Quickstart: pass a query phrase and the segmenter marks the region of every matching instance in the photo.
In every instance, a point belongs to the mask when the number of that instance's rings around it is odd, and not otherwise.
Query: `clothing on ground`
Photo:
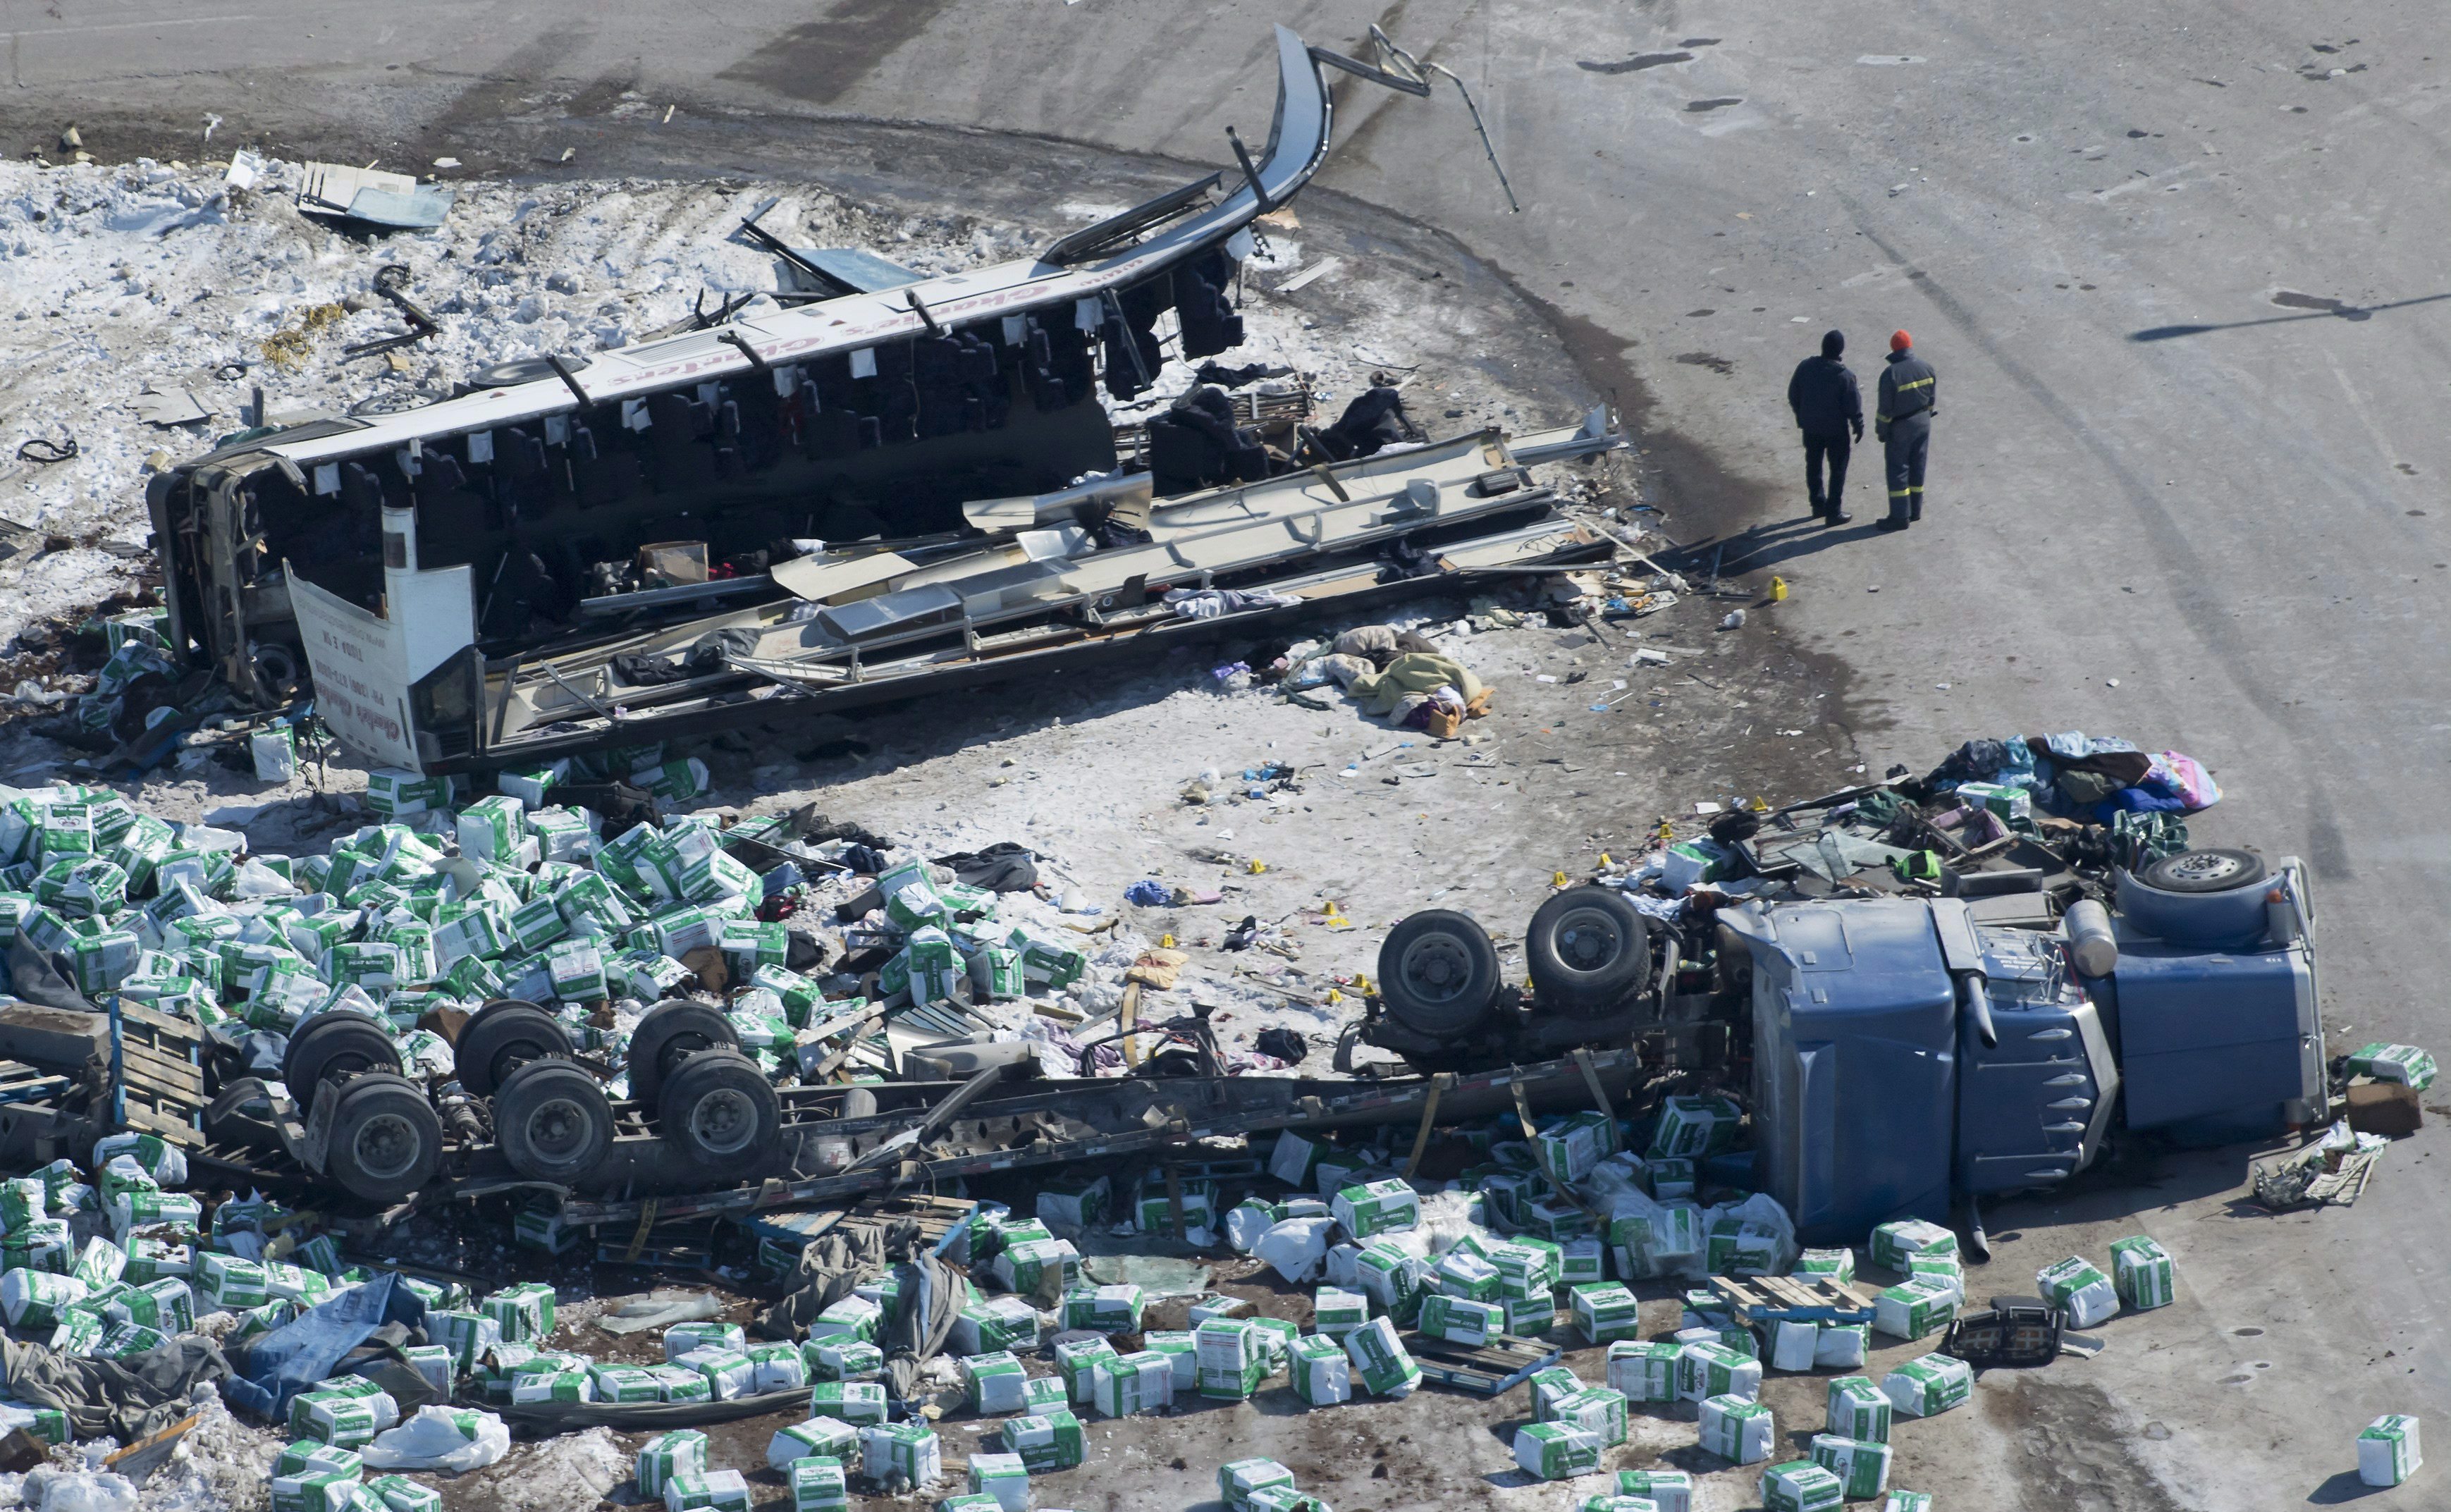
[[[1408,653],[1392,660],[1383,672],[1356,677],[1347,685],[1347,691],[1365,714],[1382,716],[1397,712],[1406,694],[1427,694],[1442,685],[1454,685],[1467,704],[1480,696],[1484,685],[1468,669],[1449,658],[1422,653]]]

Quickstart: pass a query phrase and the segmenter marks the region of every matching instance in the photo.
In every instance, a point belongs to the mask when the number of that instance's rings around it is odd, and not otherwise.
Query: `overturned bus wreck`
[[[899,284],[801,255],[752,228],[789,265],[784,308],[618,349],[502,363],[452,399],[389,415],[327,419],[242,436],[155,479],[147,494],[177,652],[261,708],[287,703],[311,669],[318,711],[344,740],[382,761],[426,772],[482,766],[605,739],[654,738],[647,727],[723,703],[828,694],[838,703],[909,695],[894,674],[1011,666],[1064,640],[1082,652],[1170,589],[1268,585],[1280,601],[1313,598],[1413,536],[1411,576],[1474,568],[1477,560],[1421,556],[1503,528],[1496,560],[1517,564],[1546,502],[1519,465],[1539,458],[1486,435],[1430,446],[1404,469],[1349,468],[1357,449],[1275,416],[1281,446],[1232,416],[1153,418],[1143,429],[1147,467],[1122,466],[1099,386],[1125,400],[1150,390],[1166,362],[1225,353],[1244,340],[1231,294],[1257,219],[1296,194],[1324,159],[1332,118],[1324,63],[1418,95],[1428,87],[1400,52],[1390,71],[1314,48],[1278,28],[1279,93],[1268,140],[1255,155],[1234,137],[1240,182],[1218,172],[1056,242],[1036,259]],[[642,658],[674,662],[642,686],[620,677]],[[1019,643],[995,639],[1053,617],[1068,622]],[[1511,485],[1475,480],[1515,468]]]

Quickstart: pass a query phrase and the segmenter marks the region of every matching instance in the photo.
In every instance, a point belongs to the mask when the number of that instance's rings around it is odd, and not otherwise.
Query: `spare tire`
[[[566,1027],[553,1014],[535,1003],[513,999],[490,1000],[463,1026],[453,1048],[455,1070],[461,1086],[474,1096],[491,1096],[517,1068],[538,1059],[568,1059],[574,1051]]]
[[[351,1194],[370,1203],[389,1204],[409,1196],[432,1179],[441,1162],[442,1140],[441,1123],[422,1090],[399,1075],[379,1072],[359,1076],[339,1090],[326,1147],[325,1174]]]
[[[1530,922],[1525,940],[1527,970],[1541,1002],[1578,1013],[1598,1012],[1616,1007],[1646,987],[1652,967],[1647,921],[1621,890],[1587,883],[1558,892],[1540,905]]]
[[[659,1104],[658,1094],[666,1078],[689,1056],[704,1050],[738,1047],[738,1031],[726,1014],[713,1006],[685,998],[671,998],[657,1004],[640,1018],[630,1039],[627,1057],[630,1099],[652,1107]]]
[[[496,1141],[513,1170],[529,1179],[570,1185],[596,1169],[602,1162],[615,1135],[615,1116],[609,1100],[598,1079],[571,1060],[533,1060],[511,1072],[494,1095],[493,1109]]]
[[[2268,871],[2262,857],[2245,850],[2213,848],[2183,851],[2161,859],[2147,867],[2138,878],[2147,886],[2167,892],[2186,893],[2222,893],[2264,881]]]
[[[1379,953],[1380,994],[1388,1013],[1405,1028],[1433,1038],[1451,1039],[1471,1033],[1488,1016],[1500,984],[1497,951],[1482,927],[1468,915],[1456,911],[1431,910],[1409,914],[1390,931]]]
[[[660,1135],[699,1166],[745,1177],[766,1165],[778,1141],[780,1123],[779,1097],[762,1070],[735,1049],[711,1049],[692,1054],[666,1077],[657,1102]]]

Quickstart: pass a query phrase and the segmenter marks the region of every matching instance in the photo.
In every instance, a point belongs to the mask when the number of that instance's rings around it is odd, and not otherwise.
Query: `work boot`
[[[1909,522],[1893,518],[1885,517],[1876,522],[1876,528],[1885,531],[1902,531],[1909,528]]]

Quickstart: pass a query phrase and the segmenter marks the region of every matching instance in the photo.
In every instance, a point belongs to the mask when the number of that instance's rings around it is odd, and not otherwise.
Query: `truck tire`
[[[734,1049],[711,1049],[693,1053],[665,1078],[658,1101],[658,1127],[663,1137],[699,1166],[743,1176],[763,1166],[778,1141],[780,1122],[779,1097],[758,1067]]]
[[[702,1050],[738,1047],[737,1029],[720,1010],[688,998],[670,998],[657,1005],[641,1017],[630,1039],[627,1063],[631,1099],[657,1107],[661,1087],[682,1061]]]
[[[357,1077],[340,1090],[328,1139],[325,1174],[349,1193],[370,1203],[390,1204],[416,1192],[435,1175],[441,1157],[442,1130],[439,1118],[424,1092],[404,1078],[391,1073],[376,1072]]]
[[[533,1060],[512,1071],[493,1096],[494,1138],[513,1170],[529,1179],[570,1185],[600,1166],[614,1137],[615,1116],[602,1086],[586,1070],[569,1060]]]
[[[2184,851],[2164,858],[2146,868],[2139,879],[2149,887],[2169,893],[2199,893],[2226,892],[2264,880],[2268,873],[2263,858],[2248,851],[2223,848]]]
[[[1589,884],[1561,890],[1540,904],[1526,932],[1525,950],[1528,972],[1540,1001],[1574,1012],[1593,1012],[1612,1009],[1646,987],[1652,965],[1646,920],[1620,890]]]
[[[402,1072],[400,1051],[386,1030],[370,1017],[352,1010],[335,1010],[311,1016],[290,1038],[283,1061],[283,1083],[301,1109],[311,1108],[318,1085],[327,1079],[339,1080],[371,1071]]]
[[[569,1059],[573,1048],[565,1025],[538,1004],[513,999],[498,999],[487,1002],[463,1025],[454,1047],[456,1073],[462,1087],[474,1096],[491,1096],[518,1067],[540,1059]]]
[[[1429,910],[1409,915],[1392,928],[1379,953],[1380,993],[1387,1011],[1404,1027],[1423,1035],[1443,1039],[1464,1035],[1478,1028],[1489,1013],[1500,984],[1497,952],[1485,931],[1471,917],[1456,911]]]

